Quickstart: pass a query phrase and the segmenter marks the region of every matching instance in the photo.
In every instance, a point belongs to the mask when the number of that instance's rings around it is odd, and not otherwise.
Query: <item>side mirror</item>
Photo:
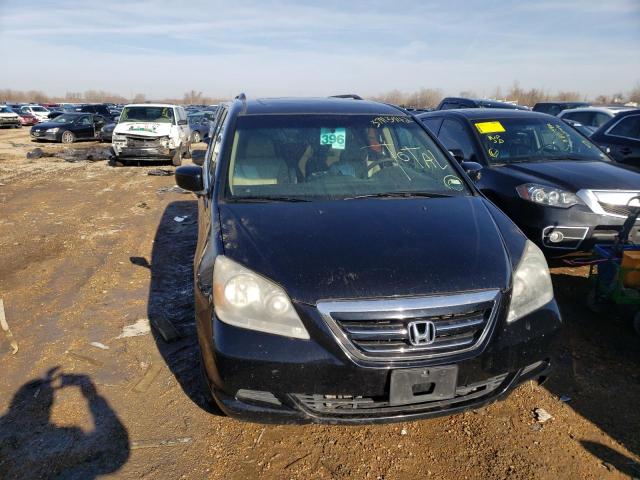
[[[175,177],[177,185],[182,188],[197,193],[204,191],[203,172],[202,167],[197,165],[187,165],[179,167],[175,170]]]
[[[460,162],[462,167],[469,177],[476,183],[481,177],[481,171],[483,167],[479,163],[467,161]]]
[[[464,159],[464,154],[461,149],[450,149],[449,152],[458,162],[464,162],[465,158]]]
[[[188,124],[187,120],[178,120],[177,124],[180,125],[186,125]]]
[[[191,153],[192,157],[191,158],[192,162],[197,165],[202,166],[204,163],[206,152],[205,150],[193,150]]]

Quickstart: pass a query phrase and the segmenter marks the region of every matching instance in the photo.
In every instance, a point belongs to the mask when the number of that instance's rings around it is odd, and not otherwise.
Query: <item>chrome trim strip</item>
[[[488,290],[458,294],[423,297],[365,300],[318,301],[316,306],[338,344],[349,358],[357,364],[359,360],[374,363],[388,363],[401,362],[405,364],[412,361],[454,356],[474,350],[485,341],[499,310],[500,289]],[[399,355],[382,357],[368,355],[357,348],[348,337],[346,333],[332,317],[330,313],[356,312],[394,312],[394,318],[411,318],[410,312],[415,311],[488,303],[492,302],[491,313],[481,334],[477,341],[468,347],[454,352],[436,352],[414,355]],[[407,353],[417,350],[411,349]]]
[[[619,218],[627,218],[623,215],[612,214],[605,211],[600,204],[601,201],[612,205],[627,206],[627,203],[631,197],[640,195],[640,190],[602,190],[582,189],[575,193],[594,213],[610,217]],[[606,196],[619,197],[607,199]]]
[[[566,250],[577,250],[586,237],[588,233],[589,227],[575,226],[569,226],[554,225],[543,228],[542,233],[542,242],[545,247]],[[550,229],[557,229],[560,228],[583,229],[584,231],[582,237],[572,237],[564,236],[564,238],[571,240],[579,240],[575,247],[567,247],[559,246],[553,243],[545,241],[546,232]]]

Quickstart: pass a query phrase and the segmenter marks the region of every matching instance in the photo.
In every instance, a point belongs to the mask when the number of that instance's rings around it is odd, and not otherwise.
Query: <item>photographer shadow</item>
[[[5,415],[0,418],[0,470],[2,479],[47,478],[72,478],[93,479],[101,475],[116,472],[126,463],[130,453],[128,432],[106,400],[98,393],[94,384],[87,375],[58,373],[59,367],[54,367],[44,377],[29,381],[16,392]],[[72,387],[77,387],[87,403],[94,427],[89,433],[77,426],[57,426],[50,420],[56,391]]]

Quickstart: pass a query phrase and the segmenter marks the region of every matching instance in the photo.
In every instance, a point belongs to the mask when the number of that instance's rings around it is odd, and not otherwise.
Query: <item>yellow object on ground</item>
[[[630,288],[640,288],[640,251],[632,250],[628,250],[623,252],[621,267],[624,269],[636,269],[625,273],[623,280],[623,286]]]

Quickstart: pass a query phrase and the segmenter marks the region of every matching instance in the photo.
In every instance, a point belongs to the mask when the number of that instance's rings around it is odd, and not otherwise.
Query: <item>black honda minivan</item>
[[[404,420],[455,413],[503,398],[522,381],[544,379],[550,369],[552,350],[561,322],[545,257],[510,220],[478,191],[470,179],[480,167],[476,163],[457,163],[419,121],[399,107],[351,98],[281,99],[248,100],[243,94],[219,109],[203,166],[189,165],[176,169],[177,184],[197,193],[199,204],[199,235],[194,264],[197,328],[204,374],[213,398],[227,415],[258,422],[309,422],[350,423]]]

